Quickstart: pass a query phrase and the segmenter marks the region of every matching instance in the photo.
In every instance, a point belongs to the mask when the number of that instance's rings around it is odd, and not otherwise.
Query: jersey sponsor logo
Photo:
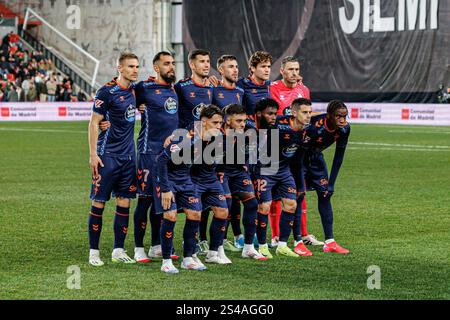
[[[120,102],[124,102],[125,100],[126,99],[122,96],[119,97]]]
[[[257,89],[253,89],[250,91],[254,94],[258,93],[257,92]]]
[[[188,199],[188,203],[190,204],[199,203],[199,198],[193,197],[189,197]]]
[[[220,201],[226,201],[226,197],[223,195],[219,195],[218,198]]]
[[[192,111],[193,116],[198,120],[200,119],[200,111],[202,107],[207,106],[203,103],[201,103],[197,105]]]
[[[125,112],[125,119],[129,122],[133,122],[135,121],[136,111],[136,107],[134,105],[130,104]]]
[[[292,157],[294,155],[298,148],[298,145],[296,144],[294,144],[284,148],[282,152],[283,156],[287,157],[288,158]]]
[[[178,110],[178,107],[177,102],[174,98],[170,97],[165,101],[165,102],[164,106],[167,113],[171,114],[175,114]]]
[[[190,96],[191,98],[195,98],[196,97],[195,92],[190,92]]]
[[[321,186],[328,185],[328,180],[324,178],[320,180],[320,184]]]
[[[291,187],[288,187],[288,193],[296,194],[296,189]]]
[[[218,96],[219,99],[224,99],[224,97],[223,93],[219,93]]]
[[[129,188],[129,191],[132,192],[136,192],[137,191],[137,187],[135,185],[131,185]]]
[[[155,92],[155,94],[160,95],[161,94],[161,90],[160,89],[156,89]]]
[[[291,107],[286,107],[283,111],[283,115],[286,116],[292,116],[292,111]]]

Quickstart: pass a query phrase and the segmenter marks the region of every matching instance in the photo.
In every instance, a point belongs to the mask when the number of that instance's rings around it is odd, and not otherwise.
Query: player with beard
[[[136,89],[136,99],[139,106],[145,105],[141,120],[141,128],[137,142],[138,150],[137,168],[138,188],[138,202],[134,214],[135,260],[139,262],[149,262],[151,258],[161,259],[162,255],[160,237],[160,231],[162,214],[155,214],[155,206],[152,206],[154,194],[160,191],[154,185],[156,177],[156,156],[162,152],[164,141],[178,126],[178,98],[173,86],[175,79],[175,62],[171,53],[163,51],[155,55],[153,61],[153,68],[157,75],[137,84]],[[147,213],[150,207],[151,239],[151,247],[147,257],[144,247],[144,238],[147,222]]]

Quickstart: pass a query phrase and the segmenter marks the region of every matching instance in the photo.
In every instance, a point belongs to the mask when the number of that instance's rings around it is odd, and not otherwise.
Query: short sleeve
[[[106,90],[99,89],[94,99],[93,112],[95,112],[104,116],[106,116],[106,114],[110,106],[110,96],[108,91]]]

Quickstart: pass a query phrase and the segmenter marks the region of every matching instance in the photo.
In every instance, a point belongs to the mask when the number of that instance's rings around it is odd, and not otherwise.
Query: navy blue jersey
[[[160,154],[156,159],[157,163],[156,166],[158,179],[162,192],[167,192],[171,190],[170,186],[171,184],[178,185],[189,183],[191,181],[190,174],[190,170],[191,164],[183,162],[179,164],[175,164],[172,159],[172,153],[179,157],[183,157],[184,150],[191,150],[192,140],[191,138],[183,137],[185,138],[170,143]]]
[[[178,96],[179,102],[179,128],[186,128],[194,122],[200,120],[200,108],[205,105],[208,105],[212,103],[213,88],[210,86],[204,86],[195,82],[190,78],[179,81],[174,87],[176,92]]]
[[[350,133],[350,125],[348,124],[342,128],[340,128],[333,130],[329,129],[328,121],[325,114],[321,114],[311,118],[310,125],[305,128],[306,134],[304,139],[303,144],[309,151],[314,153],[321,152],[330,146],[336,141],[336,148],[345,148],[347,144]]]
[[[159,154],[163,149],[164,140],[174,132],[178,127],[178,97],[172,85],[159,83],[154,77],[136,84],[136,98],[137,106],[144,104],[147,106],[141,118],[141,128],[137,142],[138,152],[142,154]]]
[[[244,90],[238,87],[233,88],[221,84],[213,89],[213,96],[212,103],[222,109],[226,106],[230,104],[237,104],[242,105],[244,93]]]
[[[274,129],[278,129],[279,139],[279,146],[278,150],[279,164],[280,167],[284,167],[288,166],[290,162],[293,158],[297,151],[303,143],[303,138],[305,135],[305,131],[300,129],[301,130],[294,130],[293,125],[294,118],[291,116],[278,116],[274,128]],[[268,140],[269,146],[271,141],[269,138]],[[268,133],[273,133],[273,129]]]
[[[136,102],[133,83],[129,88],[124,88],[117,83],[115,78],[98,90],[94,102],[93,111],[104,116],[104,120],[110,121],[111,125],[106,131],[101,131],[98,138],[97,151],[98,155],[125,156],[134,156],[135,151],[134,136],[134,131],[136,112]]]
[[[206,184],[215,182],[217,180],[216,171],[219,162],[221,162],[220,156],[224,157],[223,156],[223,139],[218,145],[218,149],[221,154],[216,154],[215,151],[207,153],[213,157],[212,161],[207,162],[205,158],[206,154],[204,151],[207,146],[214,141],[214,139],[210,141],[203,141],[199,142],[200,137],[196,136],[193,140],[193,154],[194,160],[193,164],[191,168],[191,176],[194,183],[199,184]],[[196,147],[201,145],[201,153]],[[201,164],[199,158],[201,155]]]
[[[248,116],[254,117],[255,113],[256,103],[261,99],[270,97],[270,81],[268,80],[262,85],[257,84],[249,77],[247,78],[242,78],[237,81],[237,86],[243,89],[244,91],[243,105],[244,105],[246,112]]]

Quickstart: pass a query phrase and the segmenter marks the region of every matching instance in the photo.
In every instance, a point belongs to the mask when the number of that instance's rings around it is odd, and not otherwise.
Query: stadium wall
[[[155,53],[163,49],[171,50],[170,13],[165,12],[170,9],[171,0],[84,0],[78,1],[4,0],[5,4],[17,12],[25,10],[28,5],[56,28],[88,52],[101,61],[97,83],[100,85],[110,80],[112,76],[116,74],[116,60],[121,51],[132,51],[140,57],[141,67],[140,79],[148,78],[152,65],[152,59]],[[44,42],[68,58],[87,74],[93,74],[93,64],[82,56],[78,51],[59,37],[47,27],[43,26],[34,30]],[[79,13],[79,23],[76,21]]]
[[[349,122],[354,123],[389,124],[420,125],[441,125],[450,126],[450,106],[441,104],[388,104],[366,103],[348,103],[349,113]],[[92,102],[84,103],[70,103],[59,102],[55,103],[0,103],[0,122],[7,121],[86,121],[90,119],[92,110]],[[321,103],[313,103],[313,110],[319,112],[326,112],[327,104]]]

